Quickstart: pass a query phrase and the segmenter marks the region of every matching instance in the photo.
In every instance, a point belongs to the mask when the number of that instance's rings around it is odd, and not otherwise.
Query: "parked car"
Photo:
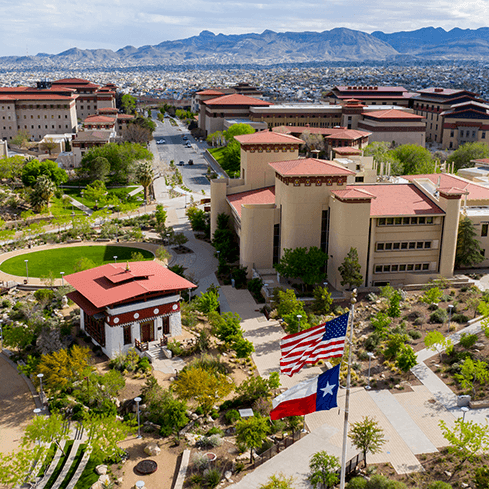
[[[188,165],[193,165],[194,164],[193,159],[189,159],[188,161]]]
[[[187,141],[188,139],[188,137],[184,135],[183,138],[184,141]]]
[[[184,165],[184,161],[179,161],[178,165],[179,163],[179,166],[183,166]]]

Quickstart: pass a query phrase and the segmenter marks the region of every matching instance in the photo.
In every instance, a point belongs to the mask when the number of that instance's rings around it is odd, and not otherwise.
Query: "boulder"
[[[105,487],[110,484],[110,478],[109,476],[105,474],[100,476],[98,482],[101,482],[104,487]]]
[[[92,485],[90,489],[104,489],[103,483],[99,481],[96,482]]]
[[[161,451],[160,447],[155,443],[149,443],[144,449],[144,451],[147,455],[152,456],[158,456]]]
[[[231,471],[226,471],[224,475],[225,479],[229,482],[231,482],[231,479],[232,475]]]
[[[107,465],[102,465],[104,464],[96,466],[95,471],[97,474],[98,475],[105,475],[107,472]]]

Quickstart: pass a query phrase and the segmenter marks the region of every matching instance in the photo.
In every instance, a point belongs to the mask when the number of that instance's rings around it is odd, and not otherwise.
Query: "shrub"
[[[423,316],[422,312],[415,310],[413,311],[412,311],[405,316],[403,317],[407,320],[412,322],[419,318]]]
[[[172,353],[173,356],[178,356],[182,355],[184,350],[181,345],[181,343],[175,340],[168,342],[167,347]]]
[[[199,415],[200,416],[204,414],[204,411],[202,407],[200,406],[198,406],[195,410],[195,414]]]
[[[257,302],[261,303],[266,302],[261,294],[261,290],[263,286],[263,282],[262,279],[257,277],[252,279],[248,282],[247,287],[250,292],[254,298]]]
[[[475,472],[474,482],[477,489],[486,489],[489,485],[489,468],[486,464],[482,467],[478,467]],[[438,489],[446,489],[444,488],[435,488]]]
[[[367,480],[362,477],[355,477],[350,480],[346,486],[346,489],[366,489],[367,485]]]
[[[367,484],[366,489],[406,489],[406,485],[403,482],[391,480],[384,476],[380,474],[373,474]]]
[[[437,310],[433,311],[430,315],[430,322],[435,323],[441,324],[445,323],[448,319],[448,315],[446,310],[444,309],[438,308]]]
[[[222,443],[222,438],[220,435],[214,434],[210,436],[205,436],[201,438],[200,442],[199,442],[201,446],[206,447],[217,447],[221,445]]]
[[[198,452],[193,454],[192,463],[194,467],[197,471],[201,471],[208,467],[209,463],[209,460],[207,456],[203,453]]]
[[[217,468],[212,468],[207,471],[204,475],[204,479],[206,484],[209,488],[214,488],[218,486],[220,482],[222,477],[220,472]]]
[[[143,372],[147,372],[147,371],[151,370],[151,365],[149,359],[146,357],[141,357],[138,363],[138,367],[137,368]]]
[[[459,324],[463,324],[468,322],[469,321],[469,317],[463,314],[459,313],[452,315],[451,321],[455,322]]]
[[[449,484],[445,482],[441,481],[435,481],[428,484],[427,489],[452,489],[452,486]],[[488,486],[484,486],[484,488],[486,487]]]
[[[8,299],[4,299],[3,301],[2,299],[2,308],[7,308],[11,307],[11,303]]]
[[[477,334],[472,334],[462,333],[461,337],[460,338],[460,343],[465,349],[469,349],[473,347],[477,341],[479,339],[478,338]]]
[[[420,331],[414,330],[409,330],[407,334],[414,340],[421,338],[422,335]]]
[[[222,436],[223,435],[223,431],[219,428],[214,426],[207,431],[206,436],[208,436],[208,437],[212,435],[218,435]]]
[[[369,335],[365,341],[365,347],[367,351],[373,351],[380,345],[381,337],[377,332],[374,332]]]
[[[238,411],[234,409],[231,409],[224,414],[224,419],[227,424],[231,425],[238,421],[241,417]]]

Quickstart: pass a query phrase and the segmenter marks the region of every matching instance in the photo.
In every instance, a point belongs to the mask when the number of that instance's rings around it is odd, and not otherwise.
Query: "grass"
[[[53,473],[48,481],[45,486],[45,489],[50,489],[55,482],[62,470],[68,457],[69,457],[73,443],[73,441],[68,441],[64,447],[64,451],[67,455],[62,455]]]
[[[95,469],[98,463],[90,459],[87,464],[79,479],[74,488],[75,489],[86,489],[91,487],[98,480],[99,476],[96,474]]]
[[[73,206],[73,210],[71,205],[65,208],[61,198],[54,198],[51,202],[49,209],[54,216],[71,216],[72,212],[78,215],[85,215],[85,213],[77,208]]]
[[[74,265],[82,258],[90,259],[97,267],[114,261],[113,256],[118,256],[117,262],[131,261],[132,253],[140,253],[144,256],[145,260],[150,260],[154,259],[154,255],[150,252],[146,250],[134,247],[106,246],[88,246],[66,247],[34,252],[28,254],[24,254],[10,258],[0,265],[0,270],[6,273],[18,276],[26,276],[26,265],[24,260],[28,259],[28,265],[29,277],[41,278],[47,276],[50,272],[54,272],[54,277],[59,277],[59,272],[64,271],[67,275],[74,272]]]
[[[54,458],[56,450],[56,446],[55,444],[51,444],[51,445],[46,453],[46,455],[44,459],[41,467],[38,473],[38,477],[43,477],[46,471]]]
[[[240,174],[240,170],[236,171],[231,168],[227,165],[225,160],[224,153],[226,147],[220,147],[216,148],[212,148],[208,150],[211,155],[215,158],[225,172],[232,178],[238,178]]]
[[[81,193],[83,190],[83,188],[62,188],[64,194],[68,195],[74,198],[86,206],[90,208],[95,208],[96,202],[83,197]],[[108,188],[107,191],[108,195],[114,194],[118,194],[120,199],[127,198],[127,195],[132,191],[138,187],[136,186],[128,186],[130,187]],[[134,197],[142,195],[144,192],[142,191],[137,193]]]
[[[77,453],[69,470],[59,489],[65,489],[73,477],[83,457],[86,447],[86,445],[81,445],[78,449]]]

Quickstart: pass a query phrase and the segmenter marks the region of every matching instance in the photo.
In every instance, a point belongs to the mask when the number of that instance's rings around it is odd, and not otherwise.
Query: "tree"
[[[439,302],[443,294],[441,290],[437,287],[432,287],[427,290],[426,290],[422,296],[419,300],[424,303],[429,305],[434,304]]]
[[[489,447],[489,425],[481,425],[471,421],[464,421],[461,417],[455,420],[453,429],[448,428],[447,424],[442,420],[439,421],[439,425],[442,431],[443,436],[450,444],[448,449],[451,453],[455,454],[460,461],[453,473],[452,476],[458,471],[467,460],[473,461],[477,453],[482,452],[486,452]]]
[[[120,135],[122,140],[126,142],[141,144],[147,144],[151,141],[152,137],[151,131],[147,128],[135,123],[128,123],[122,130]]]
[[[196,300],[196,309],[201,312],[205,314],[209,314],[210,312],[215,311],[219,308],[220,303],[219,302],[219,294],[213,291],[208,291],[204,293],[201,293],[201,297]]]
[[[342,278],[341,285],[343,286],[347,285],[350,290],[354,288],[362,285],[363,281],[363,276],[361,272],[361,266],[359,262],[358,253],[356,248],[351,247],[343,262],[338,269]]]
[[[0,453],[0,484],[2,487],[17,488],[27,484],[32,485],[35,481],[35,474],[32,470],[33,464],[42,458],[47,447],[39,444],[31,445],[24,443],[19,450],[6,454]]]
[[[489,379],[489,374],[488,365],[486,362],[479,360],[473,361],[471,357],[466,357],[463,363],[459,373],[454,375],[455,379],[459,382],[464,389],[472,389],[474,397],[476,396],[476,384],[478,383],[482,385],[486,384]]]
[[[433,351],[438,351],[440,358],[441,363],[441,355],[444,350],[449,354],[453,349],[453,343],[450,339],[445,337],[441,332],[437,331],[432,331],[427,334],[424,340],[425,346],[429,349]]]
[[[41,145],[41,149],[49,152],[48,153],[50,156],[52,152],[52,151],[57,148],[58,144],[51,138],[44,138],[44,139]]]
[[[54,392],[65,389],[76,381],[81,379],[91,370],[88,361],[90,357],[90,351],[88,347],[81,347],[74,345],[70,351],[64,349],[42,356],[37,373],[44,373],[44,383],[46,390]]]
[[[142,161],[137,165],[136,170],[136,177],[138,181],[144,188],[144,193],[146,202],[150,201],[149,200],[149,195],[148,191],[153,181],[154,177],[154,173],[152,163],[149,161]]]
[[[294,249],[285,249],[279,263],[274,265],[275,269],[283,276],[289,278],[300,278],[306,285],[310,286],[322,282],[326,277],[324,271],[328,257],[329,256],[317,247],[303,248],[298,247]]]
[[[0,179],[5,180],[14,180],[21,177],[23,169],[25,163],[25,159],[20,155],[16,155],[8,158],[6,157],[0,158]]]
[[[293,482],[294,484],[294,477],[287,477],[282,473],[278,474],[274,474],[270,476],[266,484],[259,485],[259,489],[294,489]]]
[[[230,217],[223,213],[217,215],[217,225],[213,237],[212,243],[216,250],[219,251],[219,261],[225,263],[235,261],[237,254],[237,247],[234,240],[234,234],[230,227]]]
[[[481,262],[485,259],[481,252],[480,244],[476,237],[477,233],[471,220],[466,216],[462,216],[459,223],[457,239],[455,263],[455,268],[464,267],[471,267]]]
[[[398,160],[402,165],[403,174],[409,175],[414,174],[424,174],[433,173],[434,169],[434,163],[430,151],[423,147],[415,144],[405,144],[399,146],[390,152],[394,159]]]
[[[29,142],[31,138],[31,136],[27,130],[20,129],[17,133],[16,136],[13,137],[10,142],[15,145],[19,146],[21,148],[26,148],[26,150],[29,146]]]
[[[311,473],[308,478],[314,489],[327,489],[337,484],[339,480],[337,474],[338,469],[340,469],[340,465],[338,457],[329,454],[325,451],[319,451],[312,456],[310,460],[309,466]]]
[[[261,446],[269,430],[268,421],[266,418],[259,416],[254,416],[241,420],[236,424],[236,441],[250,450],[250,463],[253,463],[253,449]]]
[[[312,305],[313,312],[317,314],[329,314],[332,302],[332,298],[330,293],[327,287],[318,286],[314,288],[313,293],[314,301]]]
[[[12,348],[16,348],[18,352],[24,351],[28,346],[32,344],[35,339],[36,335],[32,328],[26,327],[25,323],[20,325],[11,324],[3,327],[3,344],[8,347]]]
[[[252,405],[256,400],[261,398],[268,399],[272,396],[274,391],[280,387],[280,377],[278,372],[272,372],[268,378],[269,379],[259,376],[255,377],[253,376],[246,379],[235,389],[238,396],[239,402],[240,402],[246,405]]]
[[[396,364],[401,371],[405,373],[409,372],[417,363],[417,357],[413,349],[410,345],[403,345],[400,349],[396,357]]]
[[[462,145],[449,156],[446,163],[450,164],[454,163],[455,171],[457,171],[462,168],[473,166],[471,162],[472,160],[486,158],[489,156],[489,149],[488,145],[482,142],[470,142]]]
[[[233,387],[232,381],[226,376],[218,372],[211,372],[200,367],[192,366],[181,371],[175,383],[175,391],[181,398],[187,400],[193,398],[202,408],[205,413],[209,413],[214,405],[218,403],[232,391]]]
[[[54,195],[56,190],[55,184],[45,175],[42,175],[37,178],[37,180],[33,190],[30,195],[29,199],[31,204],[36,212],[40,212],[44,207],[48,207],[51,199]]]
[[[313,134],[306,130],[302,133],[300,137],[304,142],[301,146],[305,148],[307,154],[310,156],[312,151],[323,151],[325,148],[324,139],[321,134]]]
[[[124,94],[122,97],[121,104],[123,109],[126,114],[134,114],[136,110],[136,98],[129,94]]]
[[[365,467],[367,466],[367,452],[374,454],[380,452],[382,445],[386,443],[383,430],[378,423],[373,417],[366,416],[360,421],[352,424],[348,435],[355,447],[363,452]]]
[[[164,207],[161,203],[156,206],[155,216],[157,223],[159,227],[163,226],[164,228],[167,217],[167,213],[164,209]]]
[[[89,176],[91,181],[101,180],[99,181],[105,182],[107,179],[110,172],[110,164],[106,157],[99,156],[99,157],[94,158]]]
[[[252,134],[256,132],[254,128],[250,125],[245,123],[238,123],[232,125],[224,132],[224,136],[227,141],[230,142],[234,140],[235,136],[248,134]]]
[[[82,423],[86,434],[88,438],[88,442],[91,448],[91,458],[97,463],[101,463],[106,460],[114,460],[121,456],[125,451],[117,445],[122,441],[125,440],[130,433],[134,431],[134,427],[130,426],[122,421],[118,420],[116,416],[102,415],[86,412]]]
[[[25,164],[22,173],[22,181],[25,186],[34,187],[41,175],[48,177],[57,187],[68,180],[68,176],[65,170],[61,168],[53,161],[49,160],[45,160],[41,162],[37,159],[33,159]]]
[[[62,416],[58,412],[54,412],[49,416],[35,416],[30,424],[26,427],[24,435],[24,441],[32,444],[39,443],[44,443],[46,444],[55,443],[59,450],[60,450],[66,455],[60,443],[70,438],[69,432],[66,428],[66,423]]]
[[[104,182],[100,180],[96,180],[92,183],[87,185],[85,189],[82,191],[83,197],[93,202],[98,202],[99,205],[103,206],[106,200],[107,192],[106,186]]]
[[[380,164],[382,163],[386,166],[390,164],[391,168],[391,175],[399,175],[403,173],[403,166],[398,160],[394,158],[392,154],[392,150],[390,144],[386,142],[371,142],[364,150],[364,156],[373,156],[374,161],[379,164],[378,166],[378,170],[380,173]]]

